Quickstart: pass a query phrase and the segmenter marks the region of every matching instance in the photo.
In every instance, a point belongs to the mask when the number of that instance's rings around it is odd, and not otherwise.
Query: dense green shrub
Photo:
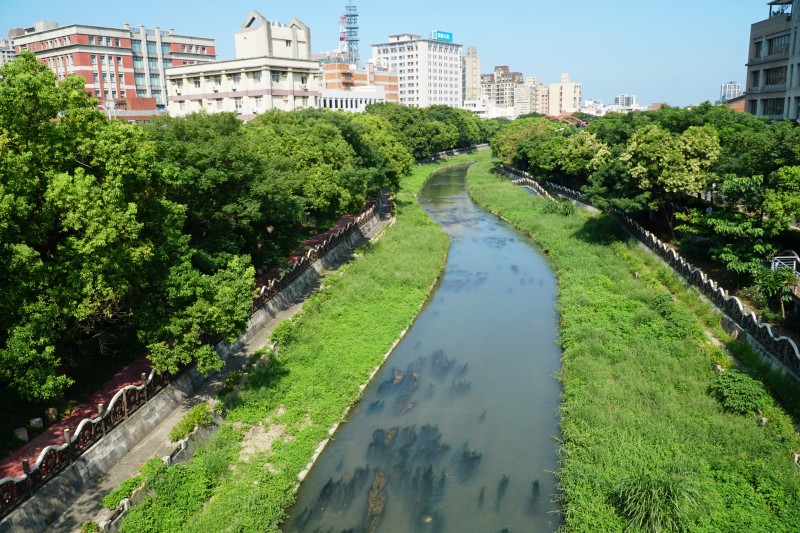
[[[269,338],[274,342],[278,344],[279,348],[287,347],[295,338],[294,323],[291,319],[287,319],[280,322],[273,330]]]
[[[81,526],[80,533],[99,533],[101,530],[98,524],[94,521],[89,520],[84,522]]]
[[[687,531],[698,507],[698,492],[690,478],[672,473],[643,471],[624,479],[618,486],[615,496],[619,512],[635,527],[650,532]]]
[[[732,369],[718,375],[711,389],[721,402],[726,410],[742,414],[748,414],[761,412],[771,404],[771,400],[764,387],[760,382],[737,370]]]
[[[124,499],[129,498],[136,489],[142,485],[143,479],[141,475],[137,475],[122,482],[118,488],[112,491],[105,496],[102,501],[103,508],[104,507],[111,510],[116,509],[120,502]]]
[[[193,431],[195,427],[205,425],[211,422],[213,416],[212,407],[209,402],[204,402],[192,407],[172,429],[169,434],[169,439],[173,442],[179,441],[187,436]]]
[[[543,209],[546,213],[560,214],[564,216],[568,216],[575,213],[575,206],[570,200],[563,198],[546,204]]]

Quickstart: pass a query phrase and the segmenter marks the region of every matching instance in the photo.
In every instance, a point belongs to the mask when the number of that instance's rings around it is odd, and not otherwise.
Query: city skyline
[[[708,0],[701,11],[685,0],[679,0],[664,6],[618,0],[605,3],[601,11],[589,0],[577,0],[568,4],[550,2],[521,5],[505,0],[494,2],[490,11],[481,10],[478,4],[440,0],[435,13],[429,11],[429,4],[414,0],[407,0],[399,10],[358,1],[361,61],[371,58],[370,45],[385,41],[389,34],[414,33],[427,37],[432,30],[452,31],[455,43],[477,47],[484,74],[492,71],[495,65],[507,65],[526,76],[536,76],[545,83],[557,81],[563,72],[584,85],[584,97],[610,102],[620,93],[636,94],[641,103],[667,102],[678,107],[718,99],[720,83],[728,80],[745,81],[750,25],[768,17],[766,0],[740,2],[734,10],[723,0]],[[234,35],[251,9],[259,10],[267,19],[285,22],[297,17],[311,28],[313,53],[333,50],[338,47],[338,18],[344,11],[346,0],[313,1],[302,4],[255,5],[241,0],[231,0],[221,9],[216,3],[179,0],[171,3],[141,2],[98,11],[96,3],[80,1],[67,4],[53,0],[43,0],[37,3],[0,5],[1,35],[13,27],[27,27],[39,20],[121,27],[124,23],[174,29],[176,33],[215,38],[219,60],[233,58]]]

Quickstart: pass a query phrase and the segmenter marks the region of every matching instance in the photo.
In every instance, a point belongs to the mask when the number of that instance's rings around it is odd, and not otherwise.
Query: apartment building
[[[514,100],[514,115],[519,116],[532,113],[547,114],[549,109],[549,86],[541,82],[535,77],[528,77],[523,84],[515,87]]]
[[[466,49],[466,53],[463,59],[463,101],[477,101],[481,95],[481,71],[480,60],[477,54],[477,47],[471,46]]]
[[[361,110],[369,103],[384,102],[399,103],[399,82],[398,77],[395,73],[376,67],[372,62],[368,63],[361,70],[357,66],[342,62],[326,62],[321,65],[322,73],[322,107],[327,107],[332,109]],[[361,102],[366,98],[373,100],[368,102]],[[348,92],[358,93],[349,96]]]
[[[159,28],[148,29],[143,26],[132,28],[127,24],[120,28],[105,27],[76,24],[62,26],[54,22],[36,22],[33,27],[13,30],[15,51],[30,50],[62,80],[71,73],[85,78],[87,91],[99,100],[105,108],[113,110],[110,116],[130,120],[145,120],[165,110],[168,98],[165,69],[174,65],[196,64],[215,60],[215,41],[208,38],[178,35],[171,29],[163,31]]]
[[[559,83],[549,84],[549,98],[546,115],[556,116],[565,113],[573,113],[581,110],[582,94],[582,83],[577,83],[572,81],[569,74],[562,74]]]
[[[286,24],[268,20],[258,12],[252,11],[236,35],[236,59],[200,64],[177,66],[167,69],[167,78],[169,90],[169,113],[176,117],[203,110],[210,113],[233,112],[243,120],[249,120],[259,113],[272,109],[288,110],[320,106],[320,85],[321,79],[319,63],[311,59],[311,30],[297,18]]]
[[[435,30],[429,39],[425,39],[418,35],[410,34],[389,35],[387,42],[372,45],[373,63],[398,75],[399,103],[414,107],[427,107],[433,105],[445,105],[457,108],[462,107],[463,85],[462,45],[454,43],[452,34]]]
[[[775,0],[768,3],[769,10],[768,18],[751,26],[747,67],[745,110],[753,114],[778,119],[800,119],[800,42],[797,37],[800,24],[797,17],[800,12],[799,0]]]
[[[734,81],[730,81],[725,83],[721,84],[720,91],[720,101],[725,102],[734,99],[738,98],[743,95],[741,84]]]
[[[513,108],[515,99],[515,89],[524,85],[523,76],[522,72],[511,72],[508,66],[496,66],[491,74],[481,74],[481,94],[490,106],[501,108]]]

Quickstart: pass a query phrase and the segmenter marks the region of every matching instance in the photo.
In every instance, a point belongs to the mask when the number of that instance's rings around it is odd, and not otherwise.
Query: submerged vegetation
[[[547,255],[558,275],[563,367],[560,376],[563,383],[561,465],[558,473],[566,531],[796,531],[800,525],[800,472],[791,459],[800,449],[800,440],[788,416],[768,397],[759,383],[733,369],[715,375],[714,362],[723,362],[725,354],[708,339],[707,330],[723,338],[718,318],[698,296],[622,230],[616,222],[604,215],[594,216],[580,210],[569,216],[551,213],[553,207],[491,173],[492,162],[487,161],[472,166],[468,176],[470,194],[477,203],[509,220],[513,225],[532,238]]]
[[[297,478],[332,425],[342,420],[344,410],[359,398],[362,385],[402,330],[412,322],[446,262],[448,239],[418,206],[414,195],[437,165],[421,165],[403,182],[396,197],[397,221],[375,244],[365,249],[362,256],[343,267],[343,276],[329,276],[325,289],[306,301],[300,315],[279,330],[280,350],[263,369],[254,372],[229,405],[226,421],[218,432],[188,464],[161,468],[150,486],[150,496],[124,519],[122,531],[275,531],[284,518],[286,508],[292,503]],[[486,153],[466,157],[486,158]]]

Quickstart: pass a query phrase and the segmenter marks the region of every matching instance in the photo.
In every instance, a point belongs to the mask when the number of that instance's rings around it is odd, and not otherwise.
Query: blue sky
[[[477,46],[483,72],[489,72],[494,65],[507,65],[527,76],[536,76],[543,82],[557,82],[562,72],[570,73],[574,81],[583,82],[583,98],[597,98],[611,103],[617,93],[637,94],[639,104],[665,101],[678,106],[718,98],[720,84],[731,79],[744,85],[750,24],[768,18],[767,0],[604,0],[530,0],[526,2],[507,0],[474,1],[460,0],[381,2],[358,0],[362,60],[371,56],[370,44],[385,41],[387,34],[414,33],[426,36],[433,30],[452,31],[456,43]],[[312,48],[316,53],[338,47],[338,18],[347,0],[319,0],[271,2],[252,0],[141,0],[134,2],[105,2],[78,0],[0,0],[0,31],[4,36],[9,27],[28,26],[37,20],[57,21],[62,24],[81,23],[121,27],[123,23],[175,29],[177,33],[216,38],[219,59],[234,57],[234,35],[252,9],[260,11],[267,19],[285,22],[297,17],[312,29]]]

